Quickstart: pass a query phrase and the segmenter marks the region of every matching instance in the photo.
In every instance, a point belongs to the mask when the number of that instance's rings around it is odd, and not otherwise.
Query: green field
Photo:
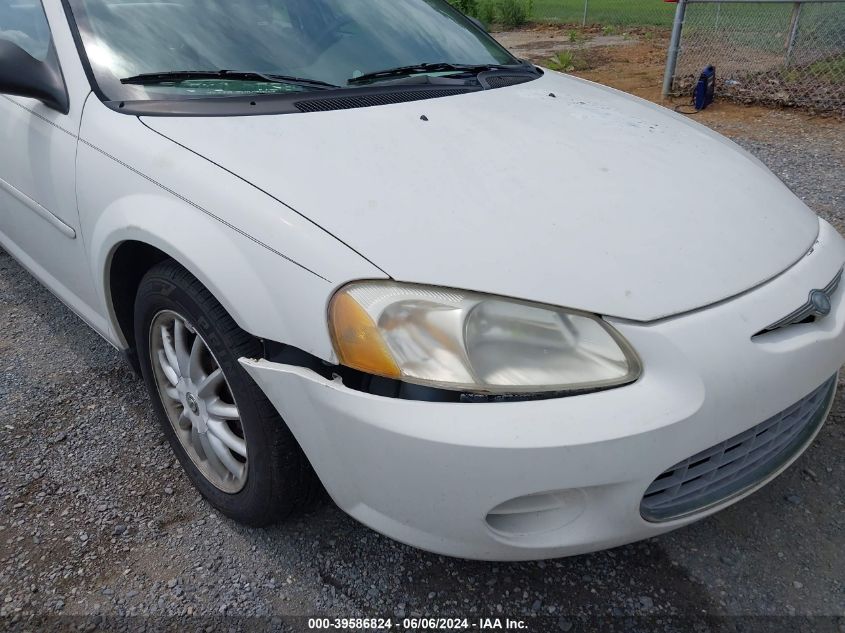
[[[676,5],[657,0],[587,0],[587,24],[605,24],[639,26],[660,26],[671,27]],[[585,4],[583,0],[534,0],[533,20],[580,24],[584,17]]]
[[[752,4],[715,3],[711,4],[696,4],[688,7],[687,13],[690,24],[702,24],[709,28],[755,33],[773,31],[779,33],[789,28],[793,5],[788,3]],[[677,4],[654,0],[586,0],[586,25],[651,26],[671,27]],[[838,41],[840,47],[845,41],[845,3],[830,3],[823,5],[808,3],[803,8],[801,23],[801,35],[808,38]],[[580,24],[584,18],[585,0],[533,0],[532,21]]]

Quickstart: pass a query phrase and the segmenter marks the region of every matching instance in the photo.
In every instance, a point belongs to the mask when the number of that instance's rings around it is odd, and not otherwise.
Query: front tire
[[[174,261],[168,260],[153,267],[141,281],[135,301],[135,338],[142,374],[163,430],[191,482],[215,508],[237,521],[256,526],[263,526],[279,521],[310,499],[316,486],[316,479],[306,458],[279,414],[238,362],[241,357],[259,358],[263,352],[260,341],[240,329],[223,307],[199,281]]]

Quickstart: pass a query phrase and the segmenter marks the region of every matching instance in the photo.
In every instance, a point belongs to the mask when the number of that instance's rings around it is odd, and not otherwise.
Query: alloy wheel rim
[[[228,382],[221,367],[203,338],[184,317],[171,310],[163,310],[153,318],[150,330],[150,357],[157,388],[168,419],[180,443],[193,463],[208,481],[221,491],[231,494],[239,492],[246,483],[248,469],[247,446],[238,408]]]

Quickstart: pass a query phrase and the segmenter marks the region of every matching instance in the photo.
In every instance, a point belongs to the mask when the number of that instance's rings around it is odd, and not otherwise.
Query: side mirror
[[[47,106],[64,114],[69,113],[69,100],[54,49],[51,45],[47,60],[43,62],[36,59],[21,47],[11,41],[0,39],[0,93],[37,99]]]
[[[488,30],[484,23],[479,19],[475,17],[471,16],[467,16],[472,23],[480,29],[485,32],[489,31]]]

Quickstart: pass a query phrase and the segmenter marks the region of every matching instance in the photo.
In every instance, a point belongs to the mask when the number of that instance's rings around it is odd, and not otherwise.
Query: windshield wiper
[[[510,65],[486,64],[472,65],[443,62],[444,63],[424,63],[399,67],[373,72],[351,78],[346,82],[350,85],[370,82],[383,79],[398,78],[427,73],[440,72],[449,72],[453,71],[457,73],[478,74],[485,71],[506,70],[528,70],[533,68],[528,64]]]
[[[223,79],[288,84],[319,89],[335,89],[341,87],[336,85],[318,80],[275,74],[256,72],[223,70],[215,71],[172,71],[141,74],[119,80],[122,84],[145,85],[153,85],[165,83],[177,83],[197,79]]]

